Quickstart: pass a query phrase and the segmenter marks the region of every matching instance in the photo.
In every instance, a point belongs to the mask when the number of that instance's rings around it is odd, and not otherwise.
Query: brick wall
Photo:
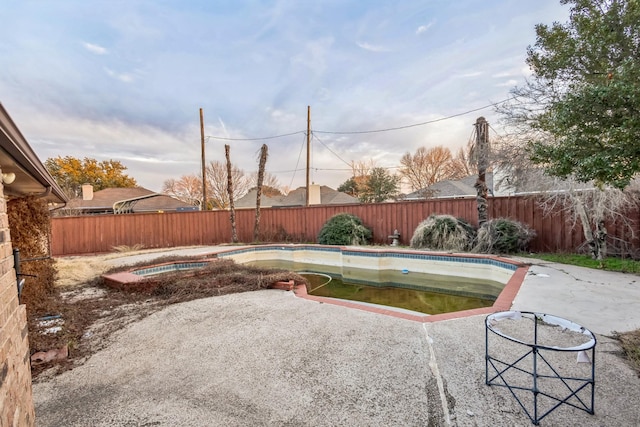
[[[15,271],[13,267],[13,258],[6,207],[2,184],[0,184],[0,426],[35,426],[35,418],[32,394],[29,347],[27,331],[26,310],[25,305],[19,305],[18,298]]]

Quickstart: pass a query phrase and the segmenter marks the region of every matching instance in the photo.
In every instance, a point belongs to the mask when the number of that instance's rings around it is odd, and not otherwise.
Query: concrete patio
[[[199,300],[171,306],[116,333],[111,344],[81,366],[45,382],[33,384],[38,426],[243,426],[247,425],[268,426],[455,426],[532,425],[529,419],[506,388],[485,386],[485,315],[424,323],[298,298],[290,291],[266,290]],[[595,415],[563,405],[542,420],[540,425],[557,426],[640,425],[640,380],[618,355],[618,344],[605,335],[640,328],[640,288],[635,275],[611,273],[549,263],[534,264],[513,303],[512,310],[545,312],[569,319],[597,333],[595,388]],[[498,343],[494,350],[508,354],[512,347]],[[183,251],[194,254],[213,249],[197,248]],[[575,359],[561,368],[574,370]]]

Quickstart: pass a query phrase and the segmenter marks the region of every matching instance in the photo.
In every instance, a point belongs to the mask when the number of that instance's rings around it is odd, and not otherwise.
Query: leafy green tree
[[[338,191],[344,192],[359,199],[363,203],[378,203],[398,197],[400,193],[400,177],[389,173],[385,168],[375,167],[366,175],[355,176],[350,178],[338,187]]]
[[[91,184],[95,192],[106,188],[128,188],[137,186],[136,180],[123,173],[127,168],[118,161],[114,160],[107,160],[98,162],[96,159],[88,158],[80,159],[70,156],[50,158],[45,161],[45,166],[49,172],[59,185],[71,198],[82,196],[82,184]]]
[[[357,197],[359,196],[358,185],[355,178],[351,177],[337,188],[337,191],[343,192],[352,196],[353,197]]]
[[[390,174],[385,168],[377,167],[372,169],[370,174],[366,180],[366,184],[359,198],[362,203],[380,203],[390,199],[394,199],[399,195],[400,181],[400,176]]]
[[[555,23],[550,26],[542,24],[536,26],[536,43],[528,48],[527,61],[534,75],[525,86],[514,89],[515,101],[501,109],[509,121],[529,133],[528,149],[533,162],[544,167],[546,173],[563,178],[571,176],[582,182],[594,181],[598,185],[608,184],[620,189],[626,187],[640,168],[640,0],[561,0],[562,4],[570,4],[570,17],[567,23]]]
[[[531,177],[545,178],[551,185],[539,200],[543,206],[561,207],[571,212],[581,225],[592,258],[602,260],[607,256],[607,239],[606,220],[625,217],[625,210],[638,200],[628,189],[632,179],[640,170],[640,24],[640,0],[561,0],[562,4],[571,5],[569,22],[536,26],[536,43],[528,48],[527,61],[533,73],[532,78],[524,86],[513,89],[514,100],[498,108],[510,125],[511,141],[502,145],[499,163],[511,184],[531,182]],[[533,190],[540,191],[542,187],[539,181]],[[558,192],[561,187],[568,190]]]

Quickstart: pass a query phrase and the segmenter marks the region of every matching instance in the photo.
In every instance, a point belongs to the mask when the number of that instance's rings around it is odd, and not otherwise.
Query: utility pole
[[[205,145],[204,122],[203,109],[201,108],[199,109],[200,119],[201,143],[201,149],[202,171],[202,195],[201,210],[207,210],[207,205],[206,182],[206,174],[205,151]]]
[[[307,117],[307,142],[306,165],[306,201],[305,206],[309,206],[310,198],[310,151],[311,125],[310,106],[308,106]]]

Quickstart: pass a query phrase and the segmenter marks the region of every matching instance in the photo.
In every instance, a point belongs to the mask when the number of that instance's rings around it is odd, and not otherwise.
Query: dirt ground
[[[298,284],[305,283],[305,279],[296,274],[279,270],[259,269],[238,265],[229,260],[217,260],[197,273],[176,272],[164,274],[147,279],[134,292],[109,288],[100,276],[105,273],[130,269],[132,265],[124,267],[115,267],[108,261],[124,256],[120,254],[108,254],[97,256],[69,257],[56,259],[57,278],[56,291],[36,314],[28,310],[29,324],[29,335],[32,363],[32,374],[34,381],[49,378],[83,363],[93,354],[109,345],[112,333],[169,305],[201,298],[267,288],[275,282],[293,280]],[[194,258],[195,257],[159,257],[156,262],[167,262]],[[129,255],[144,253],[136,252]]]

